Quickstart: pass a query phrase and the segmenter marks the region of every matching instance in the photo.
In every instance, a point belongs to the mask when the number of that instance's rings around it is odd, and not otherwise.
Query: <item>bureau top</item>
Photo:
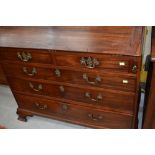
[[[139,27],[119,26],[113,27],[109,26],[107,27],[101,26],[97,27],[97,26],[92,27],[86,26],[66,26],[68,27],[60,26],[53,26],[49,27],[0,27],[0,47],[7,47],[24,48],[47,49],[54,50],[58,50],[84,52],[106,53],[107,54],[118,54],[127,55],[140,56],[141,52],[143,32],[143,27]]]

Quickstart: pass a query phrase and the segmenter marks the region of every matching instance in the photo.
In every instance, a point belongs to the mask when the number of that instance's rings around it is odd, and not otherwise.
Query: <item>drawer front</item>
[[[117,91],[107,90],[103,90],[101,91],[94,89],[78,88],[60,85],[43,83],[31,81],[29,81],[13,78],[9,78],[10,86],[11,84],[12,89],[17,91],[20,92],[31,94],[35,94],[39,95],[52,97],[69,100],[72,101],[79,102],[84,105],[84,104],[96,106],[101,106],[105,108],[108,108],[113,109],[119,111],[124,111],[129,113],[133,113],[134,99],[135,98],[134,94],[130,93],[125,93]]]
[[[82,53],[84,54],[79,53],[75,54],[71,54],[66,52],[62,53],[56,52],[58,53],[54,53],[54,55],[57,67],[58,66],[76,67],[80,68],[94,70],[94,69],[101,70],[102,70],[121,71],[135,73],[140,70],[140,65],[139,67],[138,59],[135,57],[126,56],[110,55],[101,55]]]
[[[8,64],[4,63],[3,66],[4,69],[7,75],[15,77],[22,77],[27,78],[27,77],[35,79],[41,79],[53,81],[64,82],[74,84],[81,84],[81,85],[97,87],[102,88],[108,88],[126,91],[130,91],[135,92],[136,82],[136,77],[132,77],[127,75],[123,75],[112,73],[105,73],[89,72],[75,71],[62,69],[54,68],[48,68],[38,67],[34,67],[34,65],[26,65]]]
[[[22,64],[18,65],[20,64],[10,63],[3,63],[3,68],[7,76],[17,77],[28,78],[37,79],[52,80],[56,81],[58,78],[58,80],[61,79],[56,77],[59,77],[58,73],[56,73],[60,71],[54,68],[40,67],[34,65],[28,64]]]
[[[51,116],[56,116],[60,118],[64,119],[78,123],[85,124],[96,127],[105,128],[131,128],[132,118],[132,116],[124,115],[121,114],[108,112],[94,108],[94,109],[88,107],[76,105],[73,105],[65,103],[55,101],[51,100],[42,99],[34,97],[18,95],[16,93],[16,99],[18,103],[20,109],[24,109],[40,114],[45,114]]]
[[[32,50],[28,49],[20,49],[12,48],[10,49],[6,48],[2,48],[0,54],[1,59],[4,60],[14,61],[18,62],[31,63],[38,63],[51,64],[53,62],[52,59],[51,55],[50,54],[47,50],[38,50],[30,49]]]

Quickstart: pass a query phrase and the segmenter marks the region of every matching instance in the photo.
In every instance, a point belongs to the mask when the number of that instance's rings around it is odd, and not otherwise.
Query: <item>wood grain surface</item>
[[[54,118],[95,128],[137,128],[138,120],[139,94],[141,61],[141,57],[143,36],[143,27],[121,27],[123,26],[115,27],[95,27],[87,27],[79,26],[72,27],[68,26],[66,27],[0,27],[0,58],[3,70],[7,78],[9,84],[17,102],[18,106],[17,113],[19,116],[19,120],[26,121],[27,116],[31,116],[36,115]]]
[[[95,27],[73,26],[74,27],[68,26],[66,27],[62,26],[58,26],[54,27],[53,26],[49,27],[0,27],[0,47],[7,47],[28,48],[58,50],[86,52],[104,53],[111,54],[120,54],[125,55],[140,56],[141,52],[138,50],[141,45],[142,39],[142,33],[143,29],[142,27],[118,26],[114,27],[110,26],[106,27],[102,26],[101,27],[93,26]]]

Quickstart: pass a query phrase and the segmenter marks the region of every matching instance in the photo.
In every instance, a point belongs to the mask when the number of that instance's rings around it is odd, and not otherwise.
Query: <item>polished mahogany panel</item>
[[[7,84],[7,80],[1,65],[0,63],[0,84]]]
[[[70,120],[74,122],[78,122],[78,123],[87,125],[92,126],[96,128],[131,128],[132,118],[132,116],[111,112],[106,111],[95,108],[92,108],[94,109],[88,107],[71,104],[70,104],[63,102],[59,102],[52,100],[41,99],[39,98],[29,96],[25,96],[17,94],[16,93],[15,97],[17,101],[19,108],[18,106],[19,111],[21,109],[31,111],[39,115],[57,116],[57,117],[68,120],[69,121]]]
[[[133,113],[135,95],[136,94],[106,89],[98,90],[95,88],[92,89],[88,88],[82,88],[72,87],[64,85],[58,84],[54,84],[39,82],[34,81],[30,80],[25,80],[13,78],[8,78],[9,82],[11,86],[12,90],[16,91],[19,93],[26,93],[30,95],[33,94],[51,97],[56,98],[64,99],[68,100],[81,102],[83,105],[88,104],[86,105],[90,104],[96,106],[103,106],[106,108],[110,108],[114,110],[121,111],[125,111],[128,113]]]
[[[141,52],[139,49],[141,48],[142,44],[143,27],[129,26],[55,26],[45,27],[47,26],[41,27],[36,26],[30,27],[19,27],[0,27],[0,47],[9,47],[24,48],[47,49],[63,50],[67,51],[82,52],[93,52],[100,53],[117,54],[137,56],[141,56]]]
[[[34,65],[21,64],[11,63],[4,63],[3,66],[4,71],[6,72],[7,76],[18,77],[37,79],[42,79],[47,80],[53,82],[53,81],[70,83],[73,84],[78,84],[88,86],[103,88],[117,89],[120,90],[135,92],[136,88],[136,77],[131,75],[126,75],[122,74],[105,72],[83,71],[79,71],[63,69],[56,67],[46,67]]]
[[[81,69],[86,68],[92,70],[97,70],[101,71],[103,70],[113,72],[120,71],[124,72],[137,73],[140,69],[139,63],[140,59],[135,57],[124,56],[116,55],[107,55],[84,53],[79,53],[63,52],[54,52],[54,56],[56,63],[57,66],[76,67]],[[65,60],[64,58],[65,56]]]
[[[48,50],[44,50],[28,49],[13,48],[9,49],[11,48],[0,48],[0,56],[2,60],[13,61],[27,63],[36,63],[51,64],[53,63],[52,58],[52,57],[49,52]]]

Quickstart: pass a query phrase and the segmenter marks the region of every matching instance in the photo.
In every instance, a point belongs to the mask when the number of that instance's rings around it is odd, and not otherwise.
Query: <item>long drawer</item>
[[[71,67],[86,68],[92,70],[94,69],[99,70],[107,70],[116,72],[117,71],[122,72],[137,73],[140,69],[139,63],[140,59],[131,56],[113,55],[105,55],[86,53],[76,53],[66,52],[56,52],[52,54],[54,54],[55,62],[57,66],[64,66]]]
[[[132,118],[132,116],[117,113],[106,111],[100,110],[96,108],[91,108],[83,106],[75,105],[62,102],[58,102],[53,100],[49,100],[37,98],[36,97],[26,96],[16,94],[15,97],[19,106],[19,109],[22,109],[30,111],[33,113],[47,116],[54,116],[64,120],[65,118],[68,122],[69,121],[86,125],[91,126],[97,128],[97,127],[102,128],[131,128]]]
[[[135,94],[131,93],[124,92],[105,89],[107,90],[97,90],[96,88],[90,89],[84,87],[82,88],[67,86],[56,84],[52,84],[48,83],[29,80],[24,80],[16,78],[8,78],[9,82],[12,89],[15,91],[23,93],[40,95],[45,96],[56,98],[80,102],[84,105],[86,104],[90,104],[96,106],[102,106],[105,108],[109,108],[120,111],[124,111],[129,113],[133,113]]]
[[[0,56],[2,60],[14,61],[17,62],[31,63],[35,63],[52,64],[53,62],[52,57],[49,51],[48,53],[48,50],[42,50],[28,49],[12,48],[1,48],[0,51]]]
[[[41,79],[52,81],[63,82],[74,84],[78,84],[88,86],[90,86],[102,88],[108,88],[120,90],[127,91],[135,92],[136,86],[136,78],[135,76],[120,74],[106,72],[102,72],[84,71],[77,71],[64,69],[58,68],[51,68],[53,67],[46,68],[41,66],[27,65],[26,64],[22,65],[23,64],[18,65],[14,63],[4,63],[3,65],[3,69],[4,69],[7,76],[20,77],[26,78]]]

